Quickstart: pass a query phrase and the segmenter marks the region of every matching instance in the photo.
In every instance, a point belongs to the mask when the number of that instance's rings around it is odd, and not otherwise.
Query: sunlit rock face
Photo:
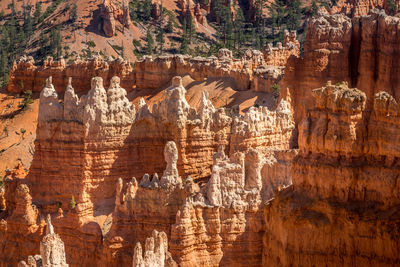
[[[352,87],[357,88],[365,93],[367,97],[367,109],[372,109],[374,96],[378,92],[385,91],[396,97],[399,95],[400,90],[399,75],[400,63],[398,55],[399,49],[398,45],[399,39],[398,17],[388,16],[383,11],[371,10],[370,14],[365,16],[350,18],[343,14],[328,15],[320,14],[309,21],[303,58],[299,59],[292,57],[288,60],[281,86],[283,97],[291,97],[296,125],[306,117],[306,110],[314,104],[314,99],[311,95],[312,90],[323,86],[329,81],[335,84],[345,81]]]
[[[50,213],[53,218],[54,227],[64,243],[66,261],[70,266],[117,265],[131,265],[136,242],[144,243],[154,230],[165,232],[171,243],[171,260],[181,264],[201,264],[211,261],[213,266],[230,262],[230,257],[239,251],[230,247],[243,242],[250,260],[245,255],[238,265],[249,263],[261,264],[263,221],[263,201],[272,198],[275,189],[292,183],[289,171],[294,153],[290,148],[291,136],[294,126],[290,103],[282,99],[274,111],[263,107],[253,107],[243,115],[214,107],[204,91],[198,111],[187,103],[181,77],[175,76],[165,91],[165,98],[150,109],[142,98],[137,107],[130,103],[118,77],[111,77],[108,88],[104,88],[102,77],[94,77],[91,81],[91,89],[86,95],[78,96],[73,80],[69,78],[63,101],[59,99],[52,77],[48,78],[45,87],[41,92],[35,154],[32,166],[26,178],[7,179],[6,207],[10,207],[10,215],[3,220],[2,235],[17,242],[15,248],[22,247],[21,239],[17,233],[22,232],[30,236],[21,255],[15,252],[5,253],[7,262],[19,262],[31,255],[37,255],[45,225],[41,220],[44,214]],[[205,226],[213,222],[206,216],[215,216],[230,227],[214,237],[217,243],[216,256],[208,255],[198,261],[192,259],[199,253],[205,253],[206,243],[199,244],[203,249],[188,254],[180,249],[186,247],[187,240],[199,234],[197,230],[190,236],[182,238],[182,217],[187,209],[202,209],[205,213]],[[18,190],[26,191],[30,194],[18,199]],[[221,51],[221,57],[230,57],[230,53]],[[103,224],[98,222],[102,215],[107,217]],[[7,252],[11,247],[3,246],[2,251]],[[231,239],[230,235],[237,235],[237,241]],[[223,213],[215,213],[221,207]],[[146,262],[146,253],[141,257]]]
[[[399,264],[400,258],[397,252],[400,242],[399,236],[395,234],[400,217],[398,215],[399,195],[397,159],[399,155],[397,145],[399,116],[397,102],[387,92],[380,92],[374,95],[372,112],[366,111],[367,101],[366,93],[350,87],[345,83],[333,85],[329,82],[326,86],[312,91],[315,101],[314,107],[308,110],[307,116],[299,126],[299,155],[293,160],[292,167],[293,185],[279,192],[275,198],[265,206],[266,231],[264,237],[263,262],[281,266],[306,265],[318,265],[323,262],[333,266],[339,265],[346,266],[390,266]]]

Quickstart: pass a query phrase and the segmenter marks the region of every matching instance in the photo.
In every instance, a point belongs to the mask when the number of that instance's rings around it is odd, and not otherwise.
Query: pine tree
[[[23,29],[25,33],[25,36],[28,38],[32,35],[33,31],[33,22],[32,18],[28,12],[26,19],[24,21]]]
[[[8,72],[9,68],[8,63],[7,53],[5,49],[4,48],[1,52],[0,57],[0,87],[4,86],[4,85],[8,84]],[[2,80],[2,84],[1,82]]]
[[[149,56],[150,55],[153,53],[154,47],[154,40],[152,35],[150,31],[151,30],[147,30],[146,38],[147,40],[146,52]]]
[[[159,45],[160,53],[164,52],[163,51],[164,37],[164,31],[162,27],[159,27],[158,32],[156,36],[156,40]]]
[[[189,44],[188,39],[186,34],[184,34],[182,39],[181,46],[179,50],[180,53],[183,54],[188,54],[189,52]]]
[[[59,26],[57,29],[52,29],[50,33],[50,54],[57,58],[61,56],[62,50],[62,43],[61,30]]]
[[[174,28],[173,25],[171,17],[169,17],[167,25],[167,31],[168,33],[172,33]]]
[[[41,22],[41,18],[42,8],[41,2],[38,1],[36,4],[35,9],[34,16],[34,20],[35,24],[37,24]]]
[[[143,4],[143,18],[145,21],[146,22],[150,19],[151,15],[152,8],[152,4],[151,0],[145,0]]]
[[[241,46],[244,41],[244,28],[243,30],[245,20],[243,12],[241,8],[239,7],[236,11],[236,16],[234,26],[234,44],[233,44],[236,49],[239,50]]]
[[[191,44],[192,42],[193,36],[195,32],[195,25],[194,25],[192,16],[190,12],[188,12],[187,19],[186,28],[187,26],[186,32],[189,39],[189,43]]]
[[[289,3],[288,8],[287,23],[287,28],[290,30],[298,30],[300,27],[300,23],[302,15],[302,4],[300,0],[293,0],[293,1]]]
[[[276,0],[276,2],[272,4],[271,5],[269,9],[270,17],[271,15],[273,25],[280,30],[281,27],[285,18],[285,2],[282,0]]]
[[[72,23],[76,22],[77,18],[77,5],[75,2],[70,13],[70,17],[69,18]]]
[[[387,5],[388,14],[393,16],[394,15],[396,14],[398,10],[398,6],[395,0],[388,0]]]
[[[136,21],[138,18],[138,14],[136,6],[134,2],[130,2],[129,5],[130,17],[132,21]]]
[[[312,1],[311,10],[311,16],[313,16],[317,14],[319,8],[317,3],[316,0],[314,0]]]

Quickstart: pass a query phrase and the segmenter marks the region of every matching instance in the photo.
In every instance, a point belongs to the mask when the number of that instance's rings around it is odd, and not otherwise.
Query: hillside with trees
[[[322,7],[328,8],[336,3],[335,1],[319,0],[308,1],[294,0],[277,0],[273,2],[266,0],[256,0],[253,7],[246,1],[231,2],[223,0],[198,0],[194,2],[183,1],[178,5],[170,0],[156,4],[149,0],[128,0],[129,16],[133,26],[128,29],[117,26],[115,35],[108,39],[102,31],[99,11],[102,1],[75,0],[35,1],[3,0],[0,6],[0,88],[7,85],[9,71],[14,60],[25,54],[33,57],[37,63],[49,56],[56,58],[63,56],[68,63],[78,56],[82,58],[90,57],[97,53],[107,57],[116,57],[121,56],[132,61],[147,54],[176,53],[206,56],[215,55],[220,48],[229,48],[237,58],[248,48],[261,50],[268,42],[276,43],[283,41],[283,33],[285,29],[297,31],[300,41],[304,40],[306,28],[306,19],[314,14]],[[200,6],[206,23],[200,25],[191,11],[195,5]],[[116,6],[123,6],[125,2],[114,1]]]

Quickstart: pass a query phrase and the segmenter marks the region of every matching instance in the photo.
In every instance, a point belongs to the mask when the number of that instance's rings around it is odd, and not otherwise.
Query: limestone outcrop
[[[307,112],[307,116],[301,124],[299,132],[299,154],[292,163],[292,173],[293,185],[280,191],[273,200],[268,203],[265,208],[266,232],[264,238],[264,251],[263,262],[279,266],[308,265],[318,265],[324,262],[330,265],[355,266],[391,266],[400,264],[398,252],[400,242],[395,225],[400,221],[398,214],[398,172],[396,162],[398,155],[396,144],[398,137],[398,107],[396,102],[388,93],[380,92],[375,95],[372,113],[366,110],[367,103],[366,94],[358,89],[348,88],[347,84],[333,85],[329,83],[324,87],[313,91],[316,105]]]
[[[40,255],[30,256],[28,257],[27,264],[25,261],[21,261],[18,265],[20,267],[28,267],[26,266],[33,267],[39,266],[48,267],[67,267],[69,266],[66,262],[65,250],[63,241],[60,238],[54,231],[54,228],[52,224],[50,215],[48,214],[46,224],[47,224],[46,229],[46,234],[43,238],[40,244]]]
[[[31,238],[26,239],[28,251],[22,250],[23,254],[8,251],[6,246],[0,248],[7,256],[6,261],[15,263],[37,254],[44,225],[38,218],[48,213],[52,214],[54,225],[65,245],[66,260],[70,266],[92,266],[101,262],[111,265],[131,265],[135,243],[144,242],[154,229],[165,232],[170,240],[172,256],[177,263],[185,262],[195,254],[173,252],[185,247],[186,238],[192,239],[200,233],[195,232],[181,240],[182,230],[172,234],[178,213],[186,203],[199,202],[197,209],[204,209],[204,213],[215,212],[218,206],[226,209],[227,218],[221,217],[223,224],[228,223],[229,229],[216,238],[228,241],[231,234],[241,236],[240,241],[250,245],[247,250],[253,263],[259,264],[261,259],[262,217],[262,199],[269,199],[277,187],[290,184],[291,180],[287,170],[291,163],[290,141],[294,123],[289,102],[283,100],[273,112],[263,107],[252,107],[245,115],[215,108],[204,91],[198,110],[189,106],[185,98],[186,90],[182,85],[182,77],[173,77],[170,87],[165,90],[165,98],[150,109],[142,98],[137,108],[128,101],[126,90],[122,88],[118,77],[111,77],[108,89],[104,89],[102,77],[96,77],[91,80],[91,89],[87,95],[78,96],[70,78],[62,102],[50,77],[41,93],[35,154],[28,177],[6,180],[6,211],[15,211],[4,219],[3,237],[13,236],[12,240],[20,245],[20,235],[14,234],[22,231]],[[225,249],[232,255],[238,251],[219,246],[219,257],[206,256],[218,266]],[[18,190],[24,183],[30,192],[20,200]],[[240,231],[235,229],[236,210],[240,209]],[[104,225],[97,222],[99,215],[109,214]],[[246,225],[256,225],[247,235]],[[197,181],[208,181],[210,185],[200,186]],[[205,253],[206,243],[201,243],[201,253]],[[274,170],[283,170],[280,174],[274,177]],[[221,57],[230,57],[229,52],[225,51]],[[215,197],[210,193],[215,186]],[[201,259],[197,264],[209,260]],[[247,262],[244,257],[241,264]]]
[[[121,3],[115,3],[110,0],[104,0],[100,8],[100,16],[102,20],[101,23],[102,23],[101,28],[106,36],[107,37],[113,37],[116,33],[116,21],[120,22],[123,27],[129,28],[131,25],[128,2],[126,0],[122,0],[122,5]],[[122,7],[118,5],[121,4]]]
[[[72,77],[72,85],[80,96],[90,90],[90,78],[95,77],[102,77],[106,87],[110,85],[112,76],[119,76],[123,87],[129,92],[135,90],[164,88],[170,82],[173,77],[178,76],[190,75],[194,80],[199,81],[209,78],[229,78],[235,81],[237,90],[247,90],[251,89],[255,91],[270,92],[271,85],[280,83],[287,58],[292,54],[298,55],[298,42],[292,38],[294,34],[289,34],[284,49],[273,49],[268,57],[268,51],[263,53],[256,50],[248,50],[241,59],[233,59],[232,52],[222,48],[217,57],[194,57],[183,55],[161,55],[156,57],[145,56],[142,61],[136,62],[133,69],[131,63],[121,58],[113,59],[103,59],[99,54],[88,60],[82,60],[78,57],[70,64],[66,64],[63,58],[56,60],[49,57],[42,66],[36,66],[33,58],[24,56],[14,63],[10,73],[8,91],[14,93],[18,93],[28,90],[39,92],[43,89],[43,85],[48,77],[52,75],[54,85],[58,93],[64,93],[69,83],[69,78]],[[266,64],[264,57],[269,60]]]
[[[307,108],[313,105],[313,99],[311,95],[311,88],[319,88],[329,81],[334,84],[346,81],[350,87],[355,87],[367,94],[367,108],[372,110],[374,95],[383,89],[395,97],[399,95],[398,69],[400,65],[397,56],[399,52],[398,45],[398,28],[399,18],[386,15],[384,11],[372,10],[369,15],[351,19],[343,14],[328,15],[320,14],[309,21],[303,59],[290,57],[285,69],[285,74],[281,84],[282,92],[282,97],[290,97],[293,108],[296,123],[300,123],[305,117]]]
[[[356,16],[362,16],[367,15],[371,10],[376,8],[380,9],[384,9],[388,12],[395,7],[399,7],[399,1],[381,0],[339,0],[329,9],[329,13],[333,14],[336,13],[343,13],[347,15],[355,17]]]
[[[285,67],[286,64],[289,57],[293,56],[298,57],[300,56],[300,44],[297,39],[296,31],[290,31],[285,30],[284,35],[284,41],[283,45],[279,41],[275,47],[270,43],[263,48],[263,52],[266,65],[273,66],[278,66]]]

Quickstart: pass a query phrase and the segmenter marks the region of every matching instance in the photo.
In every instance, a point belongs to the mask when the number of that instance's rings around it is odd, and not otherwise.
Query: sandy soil
[[[273,109],[275,104],[272,94],[248,91],[237,91],[233,79],[229,78],[209,78],[202,81],[195,81],[189,76],[183,76],[183,86],[187,89],[186,98],[190,106],[197,108],[199,107],[203,91],[208,91],[210,99],[216,108],[222,107],[224,106],[231,107],[235,105],[239,105],[241,113],[247,111],[247,109],[255,104]],[[141,96],[145,99],[150,108],[151,108],[154,103],[157,103],[164,98],[164,92],[162,92],[166,87],[158,90],[146,89],[131,92],[128,96],[131,101],[137,105]]]
[[[4,88],[0,92],[0,176],[4,176],[5,169],[8,168],[14,169],[20,160],[26,169],[29,169],[32,160],[34,149],[34,145],[33,143],[36,137],[36,131],[39,99],[34,100],[34,103],[29,106],[29,108],[23,111],[19,109],[19,105],[22,101],[22,97],[15,97],[6,93]],[[21,133],[25,130],[24,134]]]

